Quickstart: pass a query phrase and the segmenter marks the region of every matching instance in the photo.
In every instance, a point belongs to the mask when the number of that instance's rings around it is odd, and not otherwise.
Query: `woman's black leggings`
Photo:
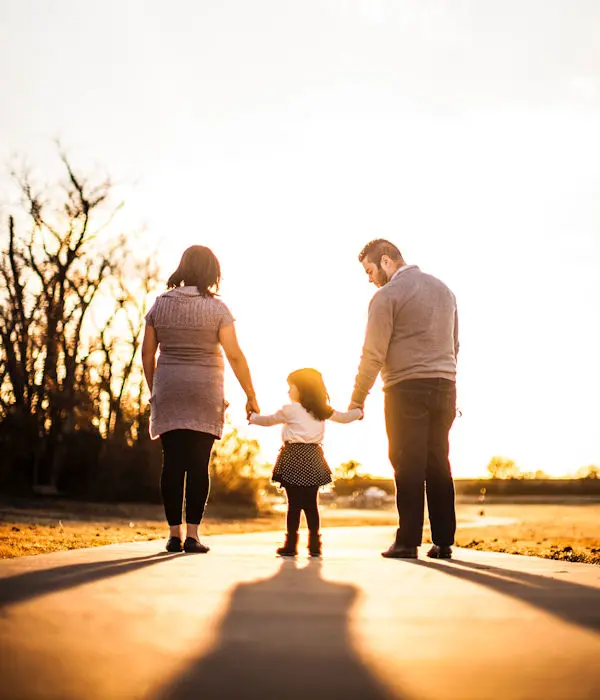
[[[185,500],[186,522],[190,524],[200,524],[209,492],[209,462],[215,436],[194,430],[180,429],[166,432],[160,436],[163,450],[163,465],[160,484],[167,522],[171,527],[182,524],[182,509],[185,489]]]
[[[310,532],[318,532],[320,527],[320,519],[317,500],[318,496],[318,486],[307,486],[309,487],[286,485],[285,488],[288,500],[287,523],[287,529],[288,533],[297,533],[300,524],[301,514],[304,510],[308,528]]]

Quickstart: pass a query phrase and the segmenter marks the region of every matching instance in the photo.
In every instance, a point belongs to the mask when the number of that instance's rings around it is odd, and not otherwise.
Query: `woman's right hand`
[[[260,413],[260,409],[257,400],[255,396],[248,396],[246,404],[246,411],[248,420],[252,413]]]

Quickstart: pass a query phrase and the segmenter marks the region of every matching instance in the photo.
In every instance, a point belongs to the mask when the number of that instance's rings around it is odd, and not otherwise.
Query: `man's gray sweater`
[[[459,347],[457,306],[455,296],[445,284],[433,276],[424,273],[415,265],[402,267],[385,286],[378,290],[370,302],[366,335],[352,399],[354,403],[362,405],[381,370],[385,390],[400,382],[411,379],[440,378],[456,381],[456,359]]]

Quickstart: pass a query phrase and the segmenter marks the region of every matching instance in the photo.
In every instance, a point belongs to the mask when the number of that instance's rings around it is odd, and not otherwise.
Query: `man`
[[[350,406],[361,408],[380,371],[384,382],[386,427],[389,444],[389,457],[394,469],[399,523],[395,543],[381,555],[392,558],[417,558],[417,547],[422,543],[425,486],[433,544],[427,555],[434,558],[451,558],[456,526],[454,489],[449,460],[449,432],[456,414],[456,360],[459,344],[456,300],[449,288],[436,278],[423,272],[415,265],[407,265],[397,247],[387,240],[377,239],[368,243],[358,256],[371,282],[379,288],[370,302],[364,346]]]

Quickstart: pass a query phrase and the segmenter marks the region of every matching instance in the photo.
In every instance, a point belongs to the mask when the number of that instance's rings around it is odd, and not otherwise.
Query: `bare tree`
[[[101,378],[99,397],[100,403],[106,406],[100,426],[103,437],[124,436],[130,443],[138,437],[140,420],[148,405],[144,400],[144,381],[139,358],[139,352],[147,309],[147,299],[157,289],[159,277],[157,263],[150,258],[136,260],[132,257],[128,260],[123,260],[119,270],[115,270],[108,283],[111,289],[111,297],[114,301],[113,311],[100,331],[94,351]]]
[[[62,458],[61,445],[65,437],[77,429],[97,429],[106,436],[115,430],[122,430],[123,407],[130,399],[131,380],[136,376],[136,360],[147,294],[157,282],[157,271],[150,259],[135,264],[134,286],[127,286],[127,268],[134,265],[125,236],[114,232],[115,215],[123,204],[112,202],[113,186],[108,178],[95,179],[79,176],[66,155],[60,153],[64,176],[56,192],[53,186],[36,186],[30,172],[13,174],[21,192],[24,220],[22,224],[10,216],[5,228],[6,242],[0,266],[0,418],[3,424],[29,426],[24,439],[36,441],[33,457],[33,483],[55,486]],[[101,326],[95,328],[90,312],[95,307],[109,309]],[[137,406],[138,416],[144,411]]]

